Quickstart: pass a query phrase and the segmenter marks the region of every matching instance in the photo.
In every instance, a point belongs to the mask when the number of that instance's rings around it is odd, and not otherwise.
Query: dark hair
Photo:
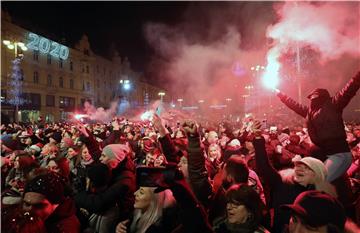
[[[227,202],[233,203],[239,205],[244,205],[248,211],[249,212],[250,212],[253,218],[252,220],[258,225],[261,221],[262,215],[264,208],[264,204],[263,204],[259,195],[254,189],[246,184],[235,184],[230,187],[227,191],[225,197],[226,195]]]
[[[233,177],[235,183],[247,183],[248,181],[249,174],[249,170],[246,164],[243,160],[242,158],[236,157],[231,157],[227,162],[225,167],[227,174]]]
[[[50,161],[54,161],[57,164],[58,168],[60,171],[59,173],[67,179],[69,179],[70,174],[70,170],[69,163],[67,159],[68,158],[60,157],[56,157],[58,158],[51,159],[48,161],[48,165]]]

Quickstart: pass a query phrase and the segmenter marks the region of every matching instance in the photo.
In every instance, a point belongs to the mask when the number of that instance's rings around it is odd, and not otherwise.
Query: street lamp
[[[161,104],[163,101],[163,96],[165,96],[165,92],[159,92],[158,95],[160,96]]]
[[[24,43],[20,42],[7,40],[3,40],[3,44],[7,46],[8,49],[13,50],[14,48],[14,56],[15,60],[19,55],[18,54],[18,47],[21,48],[22,51],[27,51],[27,48]],[[19,114],[19,102],[17,101],[15,103],[15,107],[14,119],[18,124]],[[23,56],[23,54],[21,54],[21,59]]]
[[[202,104],[202,103],[206,102],[205,101],[201,99],[201,100],[198,101],[198,103]]]
[[[182,98],[178,98],[177,100],[179,103],[181,109],[183,100]]]
[[[18,55],[18,47],[20,47],[22,51],[27,51],[27,48],[24,43],[15,41],[3,40],[3,44],[7,46],[8,49],[13,50],[14,48],[14,57],[16,58]]]

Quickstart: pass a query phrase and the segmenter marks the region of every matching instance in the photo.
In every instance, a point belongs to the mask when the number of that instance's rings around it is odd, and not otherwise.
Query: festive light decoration
[[[29,40],[30,40],[26,46],[28,48],[34,50],[39,51],[45,54],[50,54],[51,56],[65,60],[68,58],[69,54],[69,48],[56,42],[50,40],[46,38],[40,36],[34,33],[29,33],[28,36]]]
[[[9,86],[12,87],[8,90],[9,96],[9,98],[8,103],[14,106],[18,106],[22,105],[26,102],[22,97],[22,84],[23,86],[22,77],[22,73],[20,68],[21,60],[22,62],[22,57],[16,57],[12,62],[13,66],[12,67],[12,72],[11,74]]]

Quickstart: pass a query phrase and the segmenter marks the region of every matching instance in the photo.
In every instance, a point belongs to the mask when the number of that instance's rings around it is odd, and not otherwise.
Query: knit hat
[[[294,214],[299,217],[307,225],[313,227],[317,227],[329,225],[335,225],[339,230],[343,230],[346,221],[346,217],[344,208],[337,199],[323,192],[316,191],[312,191],[307,191],[303,192],[297,197],[292,205],[285,205],[281,206],[282,209],[289,210]]]
[[[30,149],[32,149],[36,151],[37,153],[41,152],[42,147],[43,149],[43,144],[39,143],[38,143],[36,144],[35,144],[31,146],[30,145]]]
[[[238,139],[234,139],[229,142],[231,143],[228,143],[228,147],[229,146],[236,149],[240,148],[241,145],[239,140]]]
[[[73,146],[74,145],[74,141],[70,138],[66,137],[62,139],[62,141],[64,144],[64,146],[68,148]]]
[[[111,159],[116,159],[120,162],[124,160],[127,155],[130,151],[130,149],[128,146],[121,144],[111,144],[104,147],[102,153],[107,156]]]
[[[53,135],[52,135],[49,137],[53,139],[58,143],[60,143],[62,139],[61,133],[59,132],[54,132]]]
[[[324,181],[326,178],[327,174],[327,170],[324,164],[321,160],[311,157],[305,157],[298,161],[294,161],[295,165],[299,163],[302,163],[309,167],[316,175],[322,181]]]
[[[8,134],[6,135],[2,135],[0,139],[1,140],[1,144],[2,144],[12,150],[16,150],[19,149],[19,143],[14,139],[13,139],[12,135]]]
[[[53,204],[60,204],[63,200],[65,198],[64,194],[65,178],[61,176],[61,175],[54,172],[46,172],[48,173],[38,175],[27,183],[24,190],[24,194],[28,192],[32,192],[39,193],[45,196],[47,200]]]

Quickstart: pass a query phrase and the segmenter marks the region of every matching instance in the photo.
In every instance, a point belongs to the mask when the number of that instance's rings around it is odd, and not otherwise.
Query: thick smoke
[[[110,108],[109,109],[105,109],[102,107],[97,108],[90,103],[89,102],[85,102],[84,105],[84,109],[86,113],[92,121],[93,120],[99,122],[106,123],[110,122],[117,112],[117,109],[118,103],[115,101],[110,104]]]
[[[258,64],[267,65],[269,58],[266,54],[273,54],[270,58],[279,62],[279,68],[275,65],[271,69],[288,70],[290,65],[282,62],[281,58],[291,50],[293,56],[298,44],[300,53],[300,69],[303,80],[302,91],[304,96],[312,89],[319,87],[327,88],[333,94],[340,89],[360,67],[359,58],[360,48],[359,35],[359,2],[297,2],[274,3],[268,2],[241,2],[211,3],[193,3],[184,14],[182,22],[175,25],[169,25],[148,22],[144,28],[144,32],[149,44],[155,51],[155,55],[148,69],[148,74],[161,81],[174,95],[174,103],[178,97],[184,99],[183,105],[198,105],[197,101],[203,99],[208,105],[225,103],[225,98],[233,98],[232,107],[241,109],[244,103],[241,95],[246,94],[245,85],[251,84],[261,85],[258,80],[260,75],[255,76],[250,67]],[[296,73],[287,72],[284,77],[280,77],[280,87],[288,92],[291,97],[297,98]],[[359,106],[360,99],[359,95],[351,102],[352,107],[347,107],[352,111]],[[234,67],[238,67],[240,72],[234,71]],[[261,87],[256,88],[261,91]]]
[[[233,3],[195,3],[184,13],[184,21],[175,26],[156,23],[148,23],[144,30],[147,40],[156,53],[149,69],[151,74],[162,81],[168,89],[175,93],[174,102],[178,98],[184,98],[183,106],[197,105],[199,100],[205,100],[206,105],[225,104],[225,98],[231,98],[235,101],[240,101],[245,85],[249,83],[252,74],[250,67],[263,62],[267,49],[265,34],[266,26],[273,22],[271,3]],[[257,10],[263,14],[256,14]]]
[[[297,69],[303,79],[303,96],[315,87],[320,87],[329,89],[332,94],[340,90],[344,85],[356,72],[360,70],[360,19],[359,15],[360,9],[360,4],[357,2],[319,2],[315,3],[303,2],[285,2],[274,7],[278,16],[279,20],[276,24],[269,26],[267,32],[267,36],[273,40],[273,44],[267,55],[268,66],[274,66],[281,56],[290,50],[294,51],[297,46],[301,52],[304,48],[310,49],[316,54],[309,63],[308,67],[304,67],[302,63]],[[359,107],[360,98],[358,94],[347,109],[354,113],[354,109]],[[300,54],[301,58],[310,59],[305,57],[304,54]],[[288,93],[294,97],[298,95],[293,93]],[[287,88],[283,85],[282,89]]]

